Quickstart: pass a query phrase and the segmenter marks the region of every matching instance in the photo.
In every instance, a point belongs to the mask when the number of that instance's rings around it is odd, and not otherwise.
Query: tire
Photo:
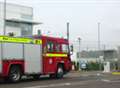
[[[48,76],[52,79],[56,78],[56,75],[55,74],[51,74]]]
[[[21,79],[21,71],[19,67],[17,66],[12,66],[10,69],[8,79],[9,81],[15,83],[15,82],[19,82]]]
[[[59,79],[63,78],[64,73],[63,66],[62,65],[58,65],[57,71],[56,74],[56,78]]]
[[[34,75],[33,78],[36,79],[40,79],[40,75]]]

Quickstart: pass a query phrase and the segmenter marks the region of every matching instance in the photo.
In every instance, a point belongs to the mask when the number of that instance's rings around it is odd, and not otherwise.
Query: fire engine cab
[[[69,43],[67,39],[62,38],[58,38],[45,36],[41,36],[35,35],[36,36],[26,37],[14,37],[4,36],[0,36],[0,77],[10,81],[12,82],[16,82],[20,81],[21,77],[24,75],[28,76],[32,76],[35,78],[39,78],[41,74],[42,75],[48,75],[51,77],[62,78],[64,74],[65,74],[71,70],[71,62],[69,48]]]

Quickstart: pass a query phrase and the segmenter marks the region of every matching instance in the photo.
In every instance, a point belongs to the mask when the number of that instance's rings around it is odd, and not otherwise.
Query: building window
[[[21,24],[21,35],[23,36],[32,35],[32,25],[30,24]]]
[[[6,22],[6,26],[8,27],[12,27],[14,29],[10,29],[14,31],[11,32],[16,32],[16,31],[21,33],[19,33],[20,35],[18,36],[25,36],[32,35],[32,24],[26,24],[13,22]],[[16,30],[16,28],[17,28],[17,29]],[[9,31],[9,30],[8,29],[8,31]],[[16,36],[17,36],[17,35],[16,34]]]
[[[6,22],[6,25],[12,27],[20,27],[19,23],[11,22]]]

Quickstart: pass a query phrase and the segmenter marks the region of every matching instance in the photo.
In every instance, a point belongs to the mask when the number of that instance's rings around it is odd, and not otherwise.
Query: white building
[[[8,35],[10,33],[14,33],[16,37],[17,36],[25,36],[32,35],[33,31],[33,25],[38,24],[40,23],[38,23],[33,21],[33,8],[19,5],[13,4],[7,4],[6,7],[6,22],[4,22],[4,4],[2,3],[0,3],[0,35],[3,35],[4,33],[4,23],[6,23],[6,27],[5,28],[6,30],[5,35]]]

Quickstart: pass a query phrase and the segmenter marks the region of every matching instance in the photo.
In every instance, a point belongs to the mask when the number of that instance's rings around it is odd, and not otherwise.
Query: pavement
[[[66,75],[65,76],[63,79],[50,79],[49,77],[45,76],[46,77],[42,77],[38,80],[35,80],[31,78],[29,79],[23,79],[21,82],[17,83],[6,83],[2,81],[0,81],[0,88],[62,88],[60,87],[65,88],[108,88],[106,87],[111,88],[120,88],[120,75],[114,75],[111,73],[103,73],[98,71],[86,72],[73,71],[68,74]]]

